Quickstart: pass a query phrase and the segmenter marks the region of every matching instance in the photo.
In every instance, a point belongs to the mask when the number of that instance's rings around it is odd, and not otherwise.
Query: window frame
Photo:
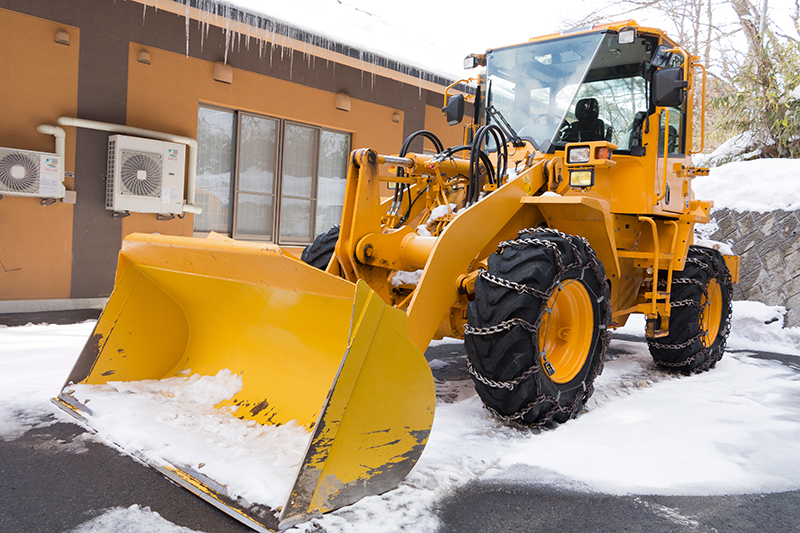
[[[231,235],[234,239],[254,241],[264,241],[275,242],[276,231],[275,206],[280,196],[280,190],[279,183],[281,174],[281,167],[282,157],[281,150],[283,133],[280,119],[236,109],[236,129],[234,136],[236,143],[236,148],[234,154],[234,168],[232,188]],[[240,193],[267,196],[271,193],[260,193],[253,191],[241,191],[240,186],[242,123],[244,116],[249,116],[262,119],[264,118],[276,121],[276,143],[274,153],[275,163],[273,168],[274,176],[271,195],[273,199],[273,205],[270,224],[271,231],[269,235],[261,235],[246,233],[240,233],[238,228],[239,198]]]
[[[353,132],[331,128],[290,119],[273,116],[240,109],[233,109],[211,104],[199,103],[198,108],[198,117],[201,108],[230,112],[234,114],[232,138],[235,146],[233,159],[230,198],[231,205],[228,235],[235,239],[246,241],[265,242],[290,246],[296,245],[304,246],[312,243],[316,236],[316,224],[319,199],[319,185],[321,137],[323,131],[346,136],[347,146],[345,154],[346,168],[352,148]],[[242,122],[244,116],[277,121],[273,191],[271,195],[273,199],[270,235],[260,235],[241,232],[238,227],[239,203],[239,193],[270,196],[270,193],[262,193],[250,191],[241,191],[240,186],[241,180]],[[308,221],[308,238],[286,237],[281,236],[281,214],[283,207],[284,166],[286,131],[286,125],[293,125],[313,130],[311,197],[287,196],[287,198],[310,201],[311,206]],[[200,237],[209,235],[212,231],[198,231],[193,228],[193,235]]]

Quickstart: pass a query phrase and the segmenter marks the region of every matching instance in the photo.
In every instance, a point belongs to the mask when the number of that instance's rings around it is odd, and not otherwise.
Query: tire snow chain
[[[721,327],[722,337],[722,341],[718,349],[715,353],[711,353],[709,358],[698,368],[697,372],[706,370],[722,358],[727,343],[727,339],[730,331],[732,312],[732,282],[730,272],[726,269],[719,268],[719,265],[715,256],[703,249],[696,248],[696,251],[708,258],[708,262],[715,267],[704,264],[702,268],[707,269],[718,282],[719,284],[730,288],[728,306],[728,312],[725,324],[723,330]],[[707,291],[704,291],[707,301],[711,299]],[[692,262],[703,263],[692,258]],[[724,258],[721,263],[724,265]]]
[[[665,367],[676,368],[690,365],[701,356],[706,356],[705,361],[693,371],[698,374],[708,369],[722,358],[730,329],[730,323],[732,312],[732,303],[729,297],[729,311],[723,333],[723,341],[716,353],[711,353],[711,347],[704,347],[693,356],[685,361],[677,363],[662,361],[654,358],[657,365]],[[710,265],[703,261],[693,258],[687,258],[686,262],[694,264],[709,273],[712,279],[720,280],[727,286],[731,285],[730,273],[726,271],[724,279],[720,270],[712,267],[716,262],[714,256],[703,250],[695,248],[697,252],[707,257]],[[649,345],[659,349],[678,350],[686,348],[695,342],[704,338],[708,334],[707,330],[701,330],[697,335],[680,344],[665,344],[648,341]],[[689,278],[679,278],[673,280],[673,284],[694,284],[699,285],[708,303],[710,299],[706,285],[697,280]],[[691,299],[677,302],[673,302],[671,306],[694,305],[698,307],[698,319],[701,325],[704,317],[705,307]]]
[[[512,281],[489,274],[486,270],[481,269],[478,276],[492,283],[509,289],[514,290],[520,294],[526,293],[539,298],[545,299],[549,299],[552,292],[552,288],[548,291],[541,291],[530,287],[526,285],[517,283]]]
[[[467,358],[467,371],[483,384],[493,388],[505,388],[512,391],[516,385],[531,375],[538,373],[538,366],[534,365],[529,368],[515,378],[510,381],[504,382],[500,382],[489,379],[478,372]]]
[[[686,300],[676,301],[670,303],[671,307],[696,306],[698,309],[702,307],[699,303],[694,300],[690,299],[684,299]]]
[[[579,251],[572,239],[579,238],[586,247],[589,257],[596,257],[588,241],[584,237],[570,236],[551,228],[531,228],[518,231],[517,239],[500,242],[496,253],[502,253],[503,248],[518,246],[543,246],[553,250],[554,258],[558,271],[555,283],[544,292],[491,274],[481,268],[479,276],[494,284],[522,293],[526,293],[541,298],[546,302],[556,289],[561,290],[561,283],[558,278],[567,270],[592,268],[600,281],[605,279],[596,260],[584,265]],[[506,422],[519,423],[533,429],[540,429],[550,422],[557,412],[567,412],[570,419],[574,418],[578,405],[588,399],[593,389],[593,383],[602,370],[603,361],[599,362],[588,386],[584,380],[581,384],[584,390],[584,395],[577,395],[570,405],[562,407],[559,403],[561,391],[554,397],[540,393],[533,401],[519,411],[510,416],[503,415],[484,403],[484,407],[496,417]],[[544,312],[533,326],[521,318],[512,318],[494,326],[475,328],[468,324],[464,325],[465,334],[474,335],[489,335],[508,330],[516,326],[522,327],[536,339]],[[478,381],[489,387],[513,390],[516,385],[532,375],[539,382],[540,374],[537,362],[510,381],[501,382],[489,379],[478,372],[467,358],[467,370]],[[561,259],[561,253],[556,244],[551,241],[534,238],[521,238],[524,234],[549,233],[563,238],[569,243],[573,251],[574,262],[565,266]],[[535,424],[524,423],[523,418],[535,407],[546,401],[552,403],[553,407]],[[602,324],[600,341],[604,345],[603,354],[610,342],[611,332]],[[595,300],[607,307],[607,315],[611,316],[610,301],[602,295]],[[584,279],[582,271],[580,279]],[[542,390],[540,382],[538,389]],[[543,351],[539,356],[544,357]]]

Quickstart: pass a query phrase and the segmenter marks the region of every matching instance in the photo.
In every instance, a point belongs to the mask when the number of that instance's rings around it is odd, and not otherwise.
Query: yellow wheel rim
[[[701,326],[703,331],[706,331],[703,341],[705,347],[710,347],[719,334],[723,309],[723,305],[722,292],[716,279],[711,279],[707,287],[708,299],[704,294],[701,300],[701,304],[703,309],[703,316]]]
[[[555,383],[567,383],[577,375],[586,362],[591,347],[595,320],[591,299],[584,285],[577,281],[573,280],[564,284],[549,298],[538,336],[539,352],[545,351],[541,362],[549,378]]]

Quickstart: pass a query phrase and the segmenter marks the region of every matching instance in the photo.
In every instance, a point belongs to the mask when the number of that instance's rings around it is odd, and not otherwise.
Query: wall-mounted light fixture
[[[141,63],[148,64],[148,66],[151,62],[150,54],[149,52],[145,50],[141,50],[138,54],[138,61]]]
[[[231,84],[233,77],[233,71],[231,66],[222,61],[218,61],[214,64],[213,75],[213,79],[220,82],[225,83]]]
[[[69,46],[69,34],[64,30],[58,30],[55,35],[55,41],[56,43],[65,45]]]
[[[396,123],[400,123],[401,119],[401,116],[399,112],[395,111],[392,115],[392,122]]]
[[[351,99],[346,93],[342,92],[337,92],[335,96],[335,108],[344,111],[350,111],[351,107]]]

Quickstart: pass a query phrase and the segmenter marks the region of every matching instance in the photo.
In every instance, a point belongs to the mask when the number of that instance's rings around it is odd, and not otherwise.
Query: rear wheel
[[[593,382],[602,370],[605,350],[609,340],[608,326],[611,316],[608,287],[603,268],[592,249],[585,240],[549,229],[522,230],[516,240],[503,242],[488,260],[488,271],[482,272],[475,285],[475,299],[468,308],[465,344],[468,355],[468,366],[479,395],[488,409],[500,418],[535,427],[566,421],[576,415],[593,392]]]
[[[301,256],[301,260],[312,266],[322,270],[325,270],[334,252],[335,246],[339,236],[340,228],[338,225],[333,227],[325,233],[317,236],[312,244],[306,247],[303,251]]]
[[[656,364],[665,368],[686,373],[706,371],[722,358],[730,329],[732,285],[730,274],[722,256],[718,251],[709,248],[692,245],[689,250],[684,271],[675,274],[671,287],[671,312],[669,322],[669,332],[667,336],[648,340],[650,352]]]

